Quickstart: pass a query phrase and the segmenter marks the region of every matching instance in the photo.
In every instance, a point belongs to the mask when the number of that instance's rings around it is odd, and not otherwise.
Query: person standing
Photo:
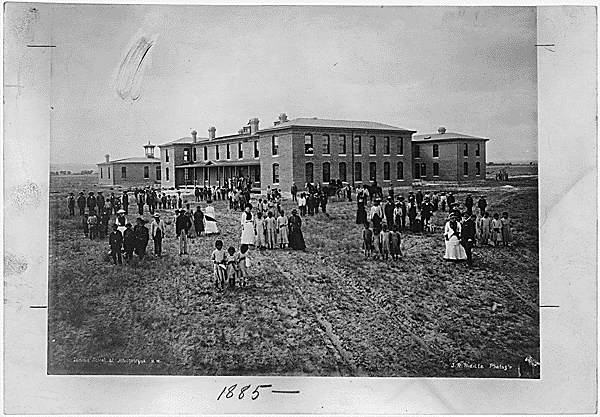
[[[367,197],[366,198],[366,193],[362,190],[358,190],[357,195],[357,213],[356,224],[365,224],[367,221],[367,214],[365,206]]]
[[[115,265],[122,265],[122,253],[123,237],[121,233],[117,228],[117,224],[113,224],[113,230],[109,236],[109,244],[111,251],[111,256],[113,260]]]
[[[306,195],[303,191],[297,201],[301,216],[306,216],[307,212],[307,202]]]
[[[84,216],[85,214],[86,203],[86,199],[83,192],[79,192],[79,195],[77,199],[77,205],[79,209],[79,212],[80,216]]]
[[[245,287],[247,283],[247,279],[249,275],[250,260],[248,256],[248,245],[242,244],[238,253],[238,276],[240,279],[240,286]]]
[[[480,211],[480,216],[483,216],[486,211],[487,205],[486,196],[481,196],[478,202],[478,207]]]
[[[102,238],[106,237],[109,233],[108,233],[110,218],[112,212],[111,208],[110,208],[105,205],[103,212],[100,213],[101,219],[99,223],[100,227],[100,237]]]
[[[266,241],[268,249],[274,249],[275,247],[277,228],[275,219],[272,211],[269,211],[266,220],[265,218],[266,237]]]
[[[155,198],[154,191],[152,190],[148,190],[147,193],[147,197],[146,199],[149,211],[150,214],[153,215],[155,210]]]
[[[85,215],[85,213],[84,211],[84,215],[81,216],[82,221],[82,225],[85,237],[87,238],[89,235],[89,229],[88,220],[88,216]]]
[[[451,214],[450,219],[445,226],[444,232],[446,248],[444,259],[447,260],[458,261],[467,259],[466,253],[461,243],[461,226],[455,214]]]
[[[170,209],[170,207],[167,207],[167,195],[164,193],[163,192],[161,199],[163,209]]]
[[[371,207],[370,214],[370,218],[373,225],[374,231],[379,230],[380,232],[382,227],[381,223],[384,217],[384,213],[381,204],[381,198],[376,197],[374,203],[375,204]]]
[[[509,214],[506,211],[502,213],[502,218],[500,219],[501,227],[502,241],[504,246],[508,246],[509,244],[512,240],[512,236],[510,224]]]
[[[126,227],[127,221],[126,217],[125,216],[125,210],[121,209],[117,211],[117,218],[115,219],[115,223],[117,226],[119,231],[124,235]]]
[[[104,212],[105,200],[102,191],[98,191],[97,194],[98,194],[96,198],[96,206],[98,210],[98,213],[103,214]]]
[[[465,205],[467,214],[471,215],[473,213],[472,209],[474,204],[473,198],[472,198],[471,194],[467,194],[467,196],[465,200]]]
[[[122,208],[125,212],[126,215],[128,215],[129,199],[128,192],[126,191],[124,191],[122,197],[122,203],[123,207]]]
[[[69,211],[69,215],[72,216],[76,215],[75,214],[75,209],[76,201],[73,192],[69,192],[69,195],[67,199],[67,203]]]
[[[462,226],[462,245],[465,249],[467,260],[468,265],[473,265],[472,254],[472,248],[474,244],[476,236],[476,225],[474,219],[474,215],[470,214],[468,212],[464,214],[464,219]]]
[[[421,209],[421,214],[422,226],[423,230],[430,230],[430,219],[432,215],[433,207],[433,206],[430,202],[429,197],[425,197],[424,201],[422,202]]]
[[[401,249],[401,236],[397,229],[399,228],[395,224],[390,233],[390,253],[393,260],[397,260],[399,256],[402,256]]]
[[[482,217],[480,218],[478,223],[479,233],[479,237],[481,245],[489,245],[491,234],[491,220],[488,212],[484,212]]]
[[[498,213],[494,213],[493,218],[490,225],[492,232],[492,240],[494,244],[494,246],[499,246],[499,245],[502,241],[502,224],[500,220],[499,221],[499,217]]]
[[[209,235],[214,234],[218,234],[219,232],[217,226],[215,213],[215,209],[212,205],[212,201],[208,199],[207,204],[208,204],[204,211],[205,227],[205,234]]]
[[[295,183],[295,181],[292,185],[291,190],[292,200],[293,202],[297,202],[297,195],[298,189]]]
[[[202,211],[200,206],[197,206],[197,210],[194,213],[193,220],[194,218],[194,227],[198,236],[200,236],[204,234],[204,214]]]
[[[329,216],[326,211],[326,207],[328,203],[328,197],[327,192],[323,191],[322,193],[321,191],[320,202],[322,213],[326,214],[329,218]]]
[[[133,253],[135,249],[135,237],[133,228],[131,223],[128,222],[126,225],[125,231],[123,234],[123,245],[126,259],[130,261],[133,257]]]
[[[278,218],[277,219],[277,231],[278,229],[277,238],[277,243],[279,244],[280,248],[285,249],[289,243],[288,232],[288,220],[285,216],[285,211],[281,210]]]
[[[145,225],[145,220],[141,217],[137,217],[137,224],[134,228],[135,248],[136,254],[141,261],[146,254],[146,250],[149,239],[149,232]]]
[[[255,245],[254,222],[254,217],[251,211],[252,207],[250,204],[246,204],[245,208],[240,217],[240,221],[242,228],[241,240],[241,244],[251,245]]]
[[[165,226],[164,221],[160,219],[160,214],[155,213],[153,217],[154,219],[151,224],[150,233],[154,242],[154,252],[155,256],[162,256],[162,241],[164,237],[165,233]]]
[[[409,224],[410,230],[414,232],[418,229],[416,225],[417,209],[417,205],[416,201],[412,200],[414,201],[409,202],[408,210]]]
[[[441,193],[440,198],[441,211],[443,211],[445,212],[447,200],[447,197],[445,193]]]
[[[365,257],[368,259],[371,258],[372,253],[373,249],[373,231],[370,229],[368,220],[364,224],[364,228],[362,232],[362,237],[363,241],[362,245]]]
[[[306,249],[305,243],[301,229],[302,221],[298,214],[297,210],[293,208],[292,213],[288,220],[288,221],[290,248],[296,250],[302,250]]]
[[[145,193],[142,191],[140,191],[137,195],[136,199],[137,197],[138,212],[140,216],[143,215],[144,211],[145,197]]]
[[[198,187],[195,187],[194,193],[196,201],[195,199],[195,201],[198,202],[200,201],[200,191]]]
[[[191,226],[189,217],[185,215],[185,211],[181,209],[177,209],[176,211],[178,215],[176,219],[176,235],[179,240],[179,255],[188,254],[188,244],[187,233]]]
[[[352,189],[349,183],[348,185],[347,183],[346,187],[345,192],[346,190],[346,195],[348,199],[349,202],[352,202]]]
[[[96,210],[96,199],[93,192],[89,192],[89,196],[87,197],[86,204],[88,208],[88,212],[91,214],[91,212]]]
[[[456,201],[454,195],[451,193],[453,192],[449,192],[446,199],[447,204],[449,208],[450,211],[455,202]]]
[[[393,202],[393,198],[391,195],[387,197],[387,202],[384,208],[385,219],[389,229],[391,230],[395,222],[394,219],[394,212],[395,208]]]
[[[256,248],[260,249],[264,249],[266,245],[266,227],[263,216],[263,212],[259,211],[256,216],[254,222],[255,244]]]
[[[91,210],[87,219],[88,226],[89,232],[90,240],[94,240],[98,235],[98,218],[94,210]]]
[[[417,194],[416,195],[416,199],[417,207],[420,211],[421,209],[421,205],[423,201],[424,197],[424,196],[421,190],[418,190]]]

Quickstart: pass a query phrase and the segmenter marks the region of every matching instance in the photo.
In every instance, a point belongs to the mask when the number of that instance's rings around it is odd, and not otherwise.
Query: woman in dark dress
[[[302,222],[300,218],[296,209],[292,209],[292,215],[288,218],[289,236],[289,248],[296,250],[302,250],[306,249],[305,241],[304,240],[301,229]]]
[[[357,213],[356,224],[362,224],[366,223],[367,219],[367,213],[365,208],[366,198],[366,194],[364,189],[359,191],[357,194]]]

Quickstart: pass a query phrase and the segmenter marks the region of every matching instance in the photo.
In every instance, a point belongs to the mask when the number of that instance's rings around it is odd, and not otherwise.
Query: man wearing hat
[[[154,220],[151,224],[150,230],[150,234],[154,242],[154,252],[155,256],[161,256],[162,252],[162,240],[164,236],[165,230],[165,226],[164,222],[160,218],[160,214],[156,213],[153,216]]]
[[[389,230],[391,230],[394,224],[394,208],[393,197],[394,196],[390,195],[387,198],[387,202],[384,209],[385,216],[387,225]]]
[[[470,215],[472,214],[472,210],[474,203],[473,199],[471,195],[472,194],[467,194],[467,196],[465,200],[465,205],[467,213]]]
[[[176,209],[177,216],[175,224],[176,226],[176,235],[179,240],[179,255],[188,254],[187,239],[187,234],[192,225],[189,217],[184,215],[185,210],[181,209]]]
[[[117,211],[117,218],[115,219],[115,223],[117,226],[119,231],[123,234],[125,233],[126,226],[127,222],[127,220],[125,216],[125,210],[121,209]]]
[[[424,201],[422,202],[421,209],[421,217],[423,230],[428,230],[429,227],[430,229],[430,219],[432,215],[433,210],[433,206],[430,201],[429,197],[425,197]]]
[[[125,230],[123,234],[123,246],[125,253],[125,259],[131,260],[133,256],[134,248],[135,250],[135,240],[134,231],[131,223],[127,222],[126,225]]]
[[[73,192],[69,192],[68,201],[67,200],[69,212],[70,217],[75,215],[75,205],[76,201],[75,200],[74,194]]]
[[[138,217],[136,226],[134,228],[135,247],[135,251],[140,260],[143,259],[146,253],[146,249],[149,239],[149,234],[148,230],[145,226],[146,221],[142,217]]]
[[[122,201],[123,208],[124,210],[126,215],[128,214],[129,200],[128,192],[125,190],[124,192],[123,190]]]
[[[464,215],[464,220],[462,224],[461,239],[461,243],[465,249],[468,264],[472,266],[472,248],[475,242],[476,231],[476,227],[474,219],[474,215],[467,212]]]
[[[97,192],[98,196],[96,198],[96,204],[99,213],[103,213],[104,212],[105,200],[103,194],[102,196],[103,191],[99,191]]]
[[[486,196],[484,195],[482,195],[479,200],[478,203],[478,207],[480,211],[480,216],[484,217],[483,216],[486,210],[487,205]]]
[[[79,213],[81,216],[85,215],[86,199],[83,192],[79,192],[79,195],[77,199],[77,205],[79,208]]]
[[[89,192],[86,202],[88,209],[89,212],[91,213],[91,212],[96,210],[96,199],[93,192]]]

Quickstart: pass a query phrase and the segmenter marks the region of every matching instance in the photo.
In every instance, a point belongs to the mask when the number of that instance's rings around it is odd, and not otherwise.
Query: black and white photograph
[[[539,8],[532,6],[355,6],[6,3],[4,13],[5,163],[42,151],[48,157],[44,182],[27,180],[32,171],[24,165],[5,175],[5,223],[16,221],[4,230],[4,276],[5,308],[15,290],[26,288],[30,301],[21,307],[45,320],[44,374],[60,381],[64,377],[317,377],[321,381],[431,379],[452,381],[541,380],[547,363],[543,354],[542,315],[562,313],[560,300],[544,296],[542,228],[557,197],[541,192],[540,61],[561,54],[560,38],[539,38]],[[260,396],[300,397],[303,391],[292,384],[225,382],[213,390],[214,401],[259,402]],[[563,253],[568,250],[560,235],[546,236],[546,244]],[[598,217],[578,220],[594,237]],[[39,234],[27,219],[31,217],[44,219]],[[29,135],[35,140],[19,148],[19,137]],[[34,286],[25,277],[33,273],[42,277]],[[593,217],[596,200],[569,204],[589,205]],[[568,128],[557,133],[569,141]]]

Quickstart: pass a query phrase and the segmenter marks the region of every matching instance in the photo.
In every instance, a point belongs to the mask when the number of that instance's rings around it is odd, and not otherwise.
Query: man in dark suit
[[[467,262],[470,267],[473,263],[472,256],[472,248],[475,241],[476,231],[476,227],[473,214],[465,213],[464,216],[464,220],[462,224],[462,230],[461,243],[465,249],[467,257]]]

